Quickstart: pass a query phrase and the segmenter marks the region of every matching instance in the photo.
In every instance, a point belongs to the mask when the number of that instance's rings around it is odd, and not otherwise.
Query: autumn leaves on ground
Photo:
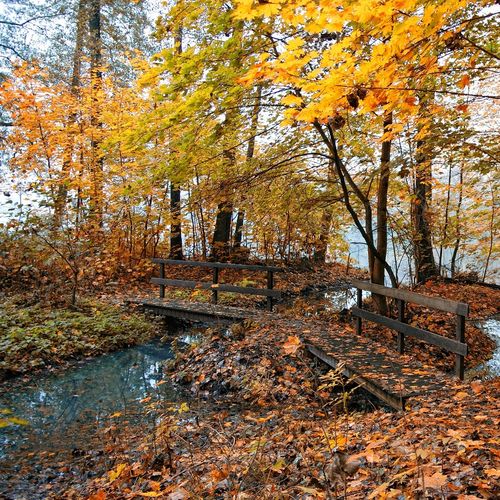
[[[208,331],[197,345],[182,351],[164,376],[191,394],[184,403],[144,408],[158,417],[158,427],[150,433],[113,413],[97,450],[78,452],[61,464],[49,452],[37,466],[58,470],[48,483],[24,461],[14,465],[42,498],[264,498],[498,498],[498,379],[469,378],[452,382],[453,354],[407,336],[406,361],[441,371],[448,388],[412,399],[406,412],[396,413],[309,357],[305,348],[306,321],[314,322],[332,337],[355,338],[351,313],[313,297],[314,292],[347,288],[352,277],[470,304],[471,314],[466,324],[467,370],[489,360],[496,345],[474,322],[498,314],[499,231],[498,106],[498,0],[53,0],[0,1],[0,376],[2,390],[12,394],[28,380],[60,373],[75,363],[165,335],[159,321],[122,305],[157,292],[149,285],[155,257],[282,266],[274,286],[285,294],[275,308],[281,319],[268,323],[259,320]],[[455,339],[453,316],[407,303],[406,323]],[[217,277],[239,287],[267,287],[265,273],[239,273],[231,269]],[[395,333],[365,321],[363,336],[396,355]],[[219,293],[220,304],[265,310],[258,296]],[[209,302],[211,290],[167,289],[167,299]],[[363,306],[394,319],[399,306],[376,295]],[[211,282],[213,276],[194,268],[167,272],[167,278]],[[0,427],[22,432],[23,417],[0,407]],[[15,487],[5,494],[22,499]]]
[[[166,375],[192,395],[185,404],[161,409],[161,422],[153,434],[138,437],[134,429],[121,431],[119,421],[115,421],[115,442],[105,451],[113,456],[114,466],[101,477],[90,483],[73,485],[66,493],[71,499],[91,494],[93,499],[146,497],[177,498],[495,498],[499,494],[498,401],[500,386],[498,380],[456,382],[453,387],[412,399],[406,412],[394,412],[358,388],[355,380],[348,380],[312,360],[299,337],[291,336],[282,322],[254,323],[248,321],[228,328],[209,328],[199,344],[181,352],[167,368]],[[498,312],[499,291],[477,285],[445,285],[437,281],[422,290],[431,295],[437,290],[445,296],[471,300],[474,319]],[[316,303],[306,313],[328,321],[331,329],[353,330],[352,325],[341,316],[328,314]],[[423,321],[449,326],[451,318],[433,317],[428,309],[414,315]],[[483,343],[469,363],[476,364],[491,351],[491,345],[477,332]],[[304,299],[298,298],[286,314],[296,318],[304,315]],[[439,360],[421,344],[411,347],[411,354],[426,352],[425,361],[432,365]],[[449,361],[441,366],[449,371],[453,365]],[[479,303],[472,301],[476,294],[482,295]]]
[[[301,338],[291,334],[282,319],[266,323],[248,321],[227,327],[208,329],[197,344],[177,352],[177,357],[165,367],[165,380],[169,379],[189,394],[183,402],[151,406],[148,410],[158,416],[158,427],[148,431],[117,414],[103,433],[101,445],[56,466],[62,473],[40,489],[49,497],[108,499],[152,497],[167,498],[430,498],[495,498],[498,494],[498,424],[499,379],[457,381],[453,387],[412,399],[406,412],[395,412],[356,386],[356,381],[343,378],[338,371],[330,371],[307,354]],[[352,322],[344,313],[330,313],[322,301],[312,301],[298,291],[344,287],[348,277],[336,265],[308,270],[300,267],[283,274],[279,287],[295,292],[278,314],[291,320],[305,317],[328,325],[329,331],[346,330],[355,336]],[[471,320],[498,314],[500,291],[490,287],[435,281],[421,287],[418,291],[471,303]],[[422,309],[413,311],[410,319],[439,333],[452,336],[453,316]],[[454,360],[417,342],[409,344],[410,356],[450,372]],[[493,345],[479,330],[469,329],[467,339],[474,346],[468,358],[468,368],[491,356]],[[395,345],[395,333],[369,327],[366,333],[376,341]],[[94,347],[85,352],[60,353],[61,357],[96,354]],[[102,305],[96,319],[105,323],[110,314]],[[20,351],[19,365],[30,366],[26,352]],[[243,300],[233,297],[233,305],[258,306]],[[28,354],[33,361],[41,358],[39,348]],[[40,315],[39,323],[48,329],[46,316]],[[92,471],[98,478],[86,480],[87,471]],[[190,300],[201,300],[200,293],[195,293]],[[103,340],[116,337],[103,332]],[[107,298],[114,299],[124,292],[118,292]],[[18,300],[19,315],[24,310]],[[176,288],[168,291],[175,296]]]

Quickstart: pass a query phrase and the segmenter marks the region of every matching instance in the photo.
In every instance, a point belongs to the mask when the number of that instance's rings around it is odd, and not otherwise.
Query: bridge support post
[[[465,343],[465,316],[461,315],[457,315],[456,324],[456,339],[458,342]],[[460,354],[455,354],[455,374],[460,380],[464,379],[465,366],[464,365],[464,356]]]
[[[398,313],[398,321],[405,323],[405,301],[401,299],[397,299]],[[397,342],[398,352],[400,354],[404,354],[405,346],[405,338],[404,333],[398,332]]]
[[[359,335],[363,334],[362,333],[362,319],[359,315],[356,318],[356,333]],[[362,290],[358,288],[357,289],[356,291],[357,295],[357,307],[362,310]]]
[[[274,277],[273,271],[268,271],[267,274],[267,288],[272,291],[274,283],[273,275]],[[272,311],[273,307],[273,298],[269,295],[267,298],[267,309],[268,311]]]
[[[212,280],[213,285],[218,285],[219,279],[219,268],[215,267],[214,269],[213,267],[213,282]],[[216,287],[215,286],[212,290],[212,301],[213,305],[218,303],[218,292]]]
[[[165,278],[165,265],[166,264],[162,263],[160,265],[160,278],[163,279]],[[160,285],[159,292],[159,297],[161,298],[165,298],[165,287],[164,285]]]

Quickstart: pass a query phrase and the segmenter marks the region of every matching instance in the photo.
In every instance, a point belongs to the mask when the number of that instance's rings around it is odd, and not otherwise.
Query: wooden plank
[[[369,392],[370,392],[390,406],[398,410],[404,410],[405,404],[405,398],[399,395],[394,395],[381,387],[368,380],[361,375],[357,373],[344,364],[342,371],[343,375],[348,378],[355,378],[354,382],[358,384]],[[338,364],[337,360],[320,349],[311,344],[305,344],[308,351],[315,356],[331,367],[336,368]]]
[[[258,271],[267,272],[267,271],[280,272],[284,272],[285,268],[274,266],[256,265],[238,264],[214,262],[194,261],[188,261],[156,258],[152,258],[151,261],[156,264],[179,265],[190,267],[204,267],[208,268],[231,269]]]
[[[273,271],[269,270],[267,272],[267,289],[271,291],[274,287],[274,276]],[[272,311],[273,307],[273,300],[272,296],[268,296],[267,299],[267,307],[268,311]]]
[[[458,302],[438,297],[431,297],[401,289],[385,287],[381,285],[374,284],[369,282],[354,279],[350,281],[354,287],[389,297],[404,300],[408,302],[419,304],[428,307],[440,310],[465,316],[467,316],[469,312],[469,304]]]
[[[412,336],[425,341],[429,343],[446,349],[451,352],[465,356],[467,353],[467,344],[427,331],[387,317],[383,316],[356,307],[352,307],[351,313],[356,316],[381,324],[406,335]]]
[[[332,366],[342,363],[349,371],[371,385],[365,388],[393,406],[397,407],[409,398],[433,391],[439,391],[452,387],[453,383],[449,376],[425,366],[409,357],[401,359],[398,353],[388,347],[387,343],[381,344],[365,336],[353,335],[352,330],[347,328],[343,329],[339,326],[333,330],[329,324],[311,321],[285,321],[277,316],[273,321],[273,325],[284,328],[285,324],[289,331],[303,339],[305,345],[312,345],[323,359]],[[384,398],[389,393],[389,399]]]
[[[461,315],[458,315],[456,325],[456,342],[465,342],[465,317]],[[460,380],[464,380],[465,371],[464,360],[464,356],[460,354],[455,354],[455,374]]]
[[[220,305],[215,305],[205,302],[196,302],[181,300],[164,300],[153,298],[136,300],[141,306],[155,314],[192,321],[210,322],[215,321],[240,321],[247,318],[258,320],[268,319],[272,317],[266,312],[262,310],[247,309],[239,307]]]
[[[207,311],[195,311],[184,309],[180,309],[173,307],[167,307],[145,302],[141,304],[147,310],[156,315],[179,319],[188,321],[197,322],[224,321],[229,322],[245,320],[248,316],[237,312],[231,313],[224,312],[220,313]]]
[[[225,284],[215,284],[207,282],[200,282],[188,280],[162,279],[163,278],[152,278],[151,283],[168,286],[193,289],[208,289],[212,290],[215,289],[219,292],[229,292],[270,297],[280,298],[282,293],[278,290],[272,290],[249,287],[242,287]]]

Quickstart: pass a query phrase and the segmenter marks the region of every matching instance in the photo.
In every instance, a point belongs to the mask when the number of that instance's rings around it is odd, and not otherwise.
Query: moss
[[[102,353],[145,342],[157,334],[157,327],[141,315],[128,313],[117,307],[95,302],[84,302],[79,310],[45,308],[39,305],[29,306],[20,306],[12,300],[0,305],[0,370],[9,373],[24,373],[34,368],[58,364],[66,360],[98,355]]]

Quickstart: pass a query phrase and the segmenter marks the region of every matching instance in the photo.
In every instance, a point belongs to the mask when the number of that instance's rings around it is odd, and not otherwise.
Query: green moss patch
[[[94,302],[86,302],[77,310],[47,308],[40,305],[22,306],[11,300],[0,305],[0,378],[9,374],[22,374],[34,369],[59,364],[66,360],[97,355],[132,345],[143,343],[157,334],[157,327],[141,315],[128,313],[117,307]]]

